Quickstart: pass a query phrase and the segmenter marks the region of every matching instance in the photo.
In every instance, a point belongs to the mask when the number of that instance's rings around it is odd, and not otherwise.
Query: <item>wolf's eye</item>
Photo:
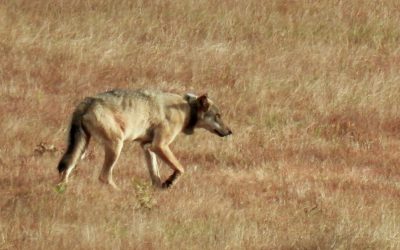
[[[216,114],[216,119],[220,119],[221,117],[221,115],[220,114]]]

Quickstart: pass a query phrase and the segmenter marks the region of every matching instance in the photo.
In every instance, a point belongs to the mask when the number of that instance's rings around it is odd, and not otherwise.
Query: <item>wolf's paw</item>
[[[172,187],[173,182],[172,181],[168,179],[169,180],[166,180],[163,184],[162,182],[161,188],[163,189],[167,189],[171,187]]]

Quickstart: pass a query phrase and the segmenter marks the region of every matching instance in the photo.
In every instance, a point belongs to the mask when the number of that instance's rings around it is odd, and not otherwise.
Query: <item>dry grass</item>
[[[400,4],[397,0],[377,1],[216,1],[206,0],[190,1],[66,0],[0,1],[0,193],[0,249],[361,249],[400,249]],[[83,161],[73,175],[71,184],[64,193],[57,193],[53,187],[57,177],[56,166],[64,148],[69,117],[76,103],[85,96],[117,87],[129,88],[148,87],[178,92],[208,92],[220,105],[235,134],[229,139],[221,139],[201,130],[193,137],[180,136],[172,147],[188,172],[173,190],[164,191],[152,190],[142,155],[135,144],[126,145],[114,175],[123,192],[111,191],[97,181],[103,154],[95,143],[87,160]],[[164,177],[170,172],[162,166]]]

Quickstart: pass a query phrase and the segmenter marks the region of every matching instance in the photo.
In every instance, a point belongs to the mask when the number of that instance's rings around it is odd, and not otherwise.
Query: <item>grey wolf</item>
[[[114,189],[119,189],[113,180],[112,173],[125,141],[135,141],[139,142],[143,150],[150,175],[153,185],[162,188],[168,188],[175,184],[179,178],[184,172],[184,168],[171,151],[169,146],[180,132],[190,135],[194,133],[194,129],[203,128],[221,137],[232,134],[231,130],[225,125],[221,118],[221,113],[214,103],[205,95],[198,96],[191,94],[181,95],[163,92],[146,90],[113,90],[91,97],[87,97],[78,105],[73,113],[69,133],[68,146],[58,165],[61,180],[60,184],[66,184],[70,174],[78,162],[83,156],[92,137],[98,140],[104,147],[105,157],[99,180],[104,183],[111,185]],[[162,183],[160,176],[156,158],[157,156],[167,164],[174,172]]]

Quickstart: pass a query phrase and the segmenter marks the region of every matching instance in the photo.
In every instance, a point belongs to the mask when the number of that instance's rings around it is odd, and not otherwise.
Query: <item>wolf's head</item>
[[[214,103],[208,98],[206,94],[202,95],[198,97],[190,94],[188,94],[185,96],[191,106],[191,120],[196,122],[193,122],[193,127],[188,129],[185,133],[189,134],[193,133],[193,128],[203,128],[221,137],[225,137],[233,133],[224,123],[221,117],[221,113]]]

